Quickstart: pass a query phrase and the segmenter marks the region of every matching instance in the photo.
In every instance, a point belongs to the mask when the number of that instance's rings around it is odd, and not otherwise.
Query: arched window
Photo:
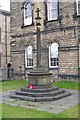
[[[27,48],[26,46],[25,53],[25,60],[26,68],[30,68],[33,67],[33,63],[32,52],[32,48],[33,50],[32,46],[28,46]]]
[[[49,66],[50,68],[54,68],[58,67],[58,43],[53,43],[49,45]]]
[[[32,23],[32,5],[30,1],[29,3],[25,3],[24,6],[24,25],[26,26],[27,25],[31,25]]]

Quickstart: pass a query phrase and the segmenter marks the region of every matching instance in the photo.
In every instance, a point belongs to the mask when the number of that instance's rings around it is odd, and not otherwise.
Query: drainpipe
[[[80,39],[79,37],[79,41],[78,50],[78,57],[79,55],[78,59],[79,61],[78,68],[78,77],[80,80]]]
[[[24,51],[24,72],[25,76],[24,74],[25,78],[26,80],[26,72],[25,61],[25,49]]]
[[[78,79],[79,77],[78,81],[80,78],[80,30],[78,30],[78,62],[79,60],[78,65]],[[78,25],[80,25],[80,17],[78,20]]]
[[[5,16],[5,48],[6,52],[5,50],[6,56],[6,66],[7,64],[7,16]]]

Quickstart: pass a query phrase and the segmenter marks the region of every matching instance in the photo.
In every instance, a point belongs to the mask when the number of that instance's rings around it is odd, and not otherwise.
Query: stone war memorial
[[[80,9],[77,8],[80,6],[78,0],[74,1],[67,2],[54,0],[43,0],[36,2],[38,1],[33,0],[27,1],[29,0],[23,0],[19,2],[11,2],[11,20],[10,27],[11,31],[10,44],[11,60],[10,60],[12,67],[14,70],[14,79],[19,79],[24,80],[24,79],[28,80],[28,73],[32,70],[36,68],[37,64],[36,58],[40,60],[37,61],[41,61],[39,63],[45,69],[49,70],[52,74],[50,80],[53,81],[63,80],[78,81],[80,77]],[[36,11],[38,7],[40,11],[39,13],[41,18],[40,21],[41,26],[40,27],[41,47],[40,49],[40,45],[38,51],[41,49],[41,57],[37,58],[37,40],[36,35],[40,33],[39,32],[37,33],[36,26],[36,22],[35,18],[37,17]]]
[[[37,45],[36,43],[37,50],[36,63],[36,67],[28,72],[27,74],[28,76],[28,84],[25,88],[25,86],[22,86],[22,88],[18,90],[17,89],[15,93],[10,95],[10,97],[15,99],[17,98],[23,100],[36,102],[37,100],[37,102],[42,101],[52,101],[60,99],[68,96],[72,94],[71,93],[65,90],[51,85],[51,78],[52,74],[48,69],[46,66],[45,68],[43,64],[42,66],[41,59],[42,54],[41,49],[42,51],[41,44],[41,33],[40,29],[41,23],[40,24],[41,19],[40,14],[41,11],[38,7],[36,11],[37,15],[35,19],[36,21],[36,26],[37,28],[36,33],[36,37]],[[53,76],[53,80],[55,79]]]

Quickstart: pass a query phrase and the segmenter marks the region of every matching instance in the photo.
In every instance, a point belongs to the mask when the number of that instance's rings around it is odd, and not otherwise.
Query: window
[[[57,0],[48,0],[47,3],[47,15],[48,21],[55,20],[58,18],[58,4]]]
[[[33,24],[32,23],[32,7],[31,2],[29,3],[25,3],[24,6],[24,24],[25,26]]]
[[[53,43],[49,45],[49,66],[50,68],[54,68],[58,67],[58,43]]]
[[[76,4],[77,2],[77,15],[80,15],[80,0],[77,0]]]
[[[27,48],[26,46],[25,53],[25,57],[26,67],[29,68],[33,67],[33,63],[32,52],[32,48],[33,50],[32,46],[28,46]]]

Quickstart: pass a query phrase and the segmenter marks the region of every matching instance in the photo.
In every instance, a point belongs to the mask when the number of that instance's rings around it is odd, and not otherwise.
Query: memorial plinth
[[[28,73],[27,72],[28,78],[28,83],[30,84],[31,83],[33,85],[50,85],[51,83],[51,79],[50,79],[52,74],[53,73],[51,73],[47,70],[46,70],[43,68],[37,68],[33,70]]]

